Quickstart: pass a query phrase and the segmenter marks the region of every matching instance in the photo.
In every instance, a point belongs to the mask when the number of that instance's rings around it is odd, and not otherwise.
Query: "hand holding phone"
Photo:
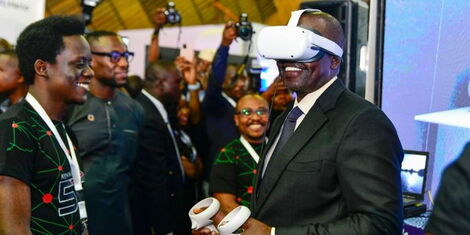
[[[195,54],[194,50],[191,46],[187,44],[183,44],[181,48],[180,49],[180,56],[184,58],[190,62],[193,62],[194,60]]]

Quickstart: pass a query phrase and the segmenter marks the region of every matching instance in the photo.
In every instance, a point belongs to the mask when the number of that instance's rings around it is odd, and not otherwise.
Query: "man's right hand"
[[[164,8],[158,8],[155,12],[153,16],[153,22],[155,26],[155,28],[161,28],[166,22],[166,17],[164,13],[166,9]]]
[[[226,23],[223,31],[223,35],[221,44],[224,46],[230,46],[230,45],[237,36],[236,29],[234,23],[231,21],[230,21]]]

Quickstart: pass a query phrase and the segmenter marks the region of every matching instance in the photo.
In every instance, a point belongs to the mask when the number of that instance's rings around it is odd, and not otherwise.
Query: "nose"
[[[81,74],[81,78],[85,78],[87,81],[88,83],[94,76],[94,72],[90,66],[89,65],[85,67]]]
[[[129,63],[127,59],[123,56],[121,56],[117,63],[118,66],[127,68],[129,65]]]

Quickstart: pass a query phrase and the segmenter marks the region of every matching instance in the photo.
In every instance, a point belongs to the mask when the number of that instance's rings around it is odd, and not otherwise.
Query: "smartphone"
[[[195,52],[193,48],[189,45],[184,43],[180,49],[180,56],[181,56],[187,60],[191,62],[193,61],[195,56]]]

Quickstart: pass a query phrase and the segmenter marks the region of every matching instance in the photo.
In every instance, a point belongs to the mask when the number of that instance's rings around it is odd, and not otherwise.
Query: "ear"
[[[340,58],[336,56],[331,56],[332,60],[331,58],[331,63],[330,68],[333,70],[339,69],[341,62],[341,58]]]
[[[47,77],[47,62],[39,59],[35,61],[34,66],[35,73],[42,77]]]
[[[233,117],[234,119],[235,124],[238,128],[239,124],[238,117],[236,116],[239,116],[235,114]]]
[[[18,74],[18,81],[17,79],[18,83],[24,83],[24,77],[20,74]]]

